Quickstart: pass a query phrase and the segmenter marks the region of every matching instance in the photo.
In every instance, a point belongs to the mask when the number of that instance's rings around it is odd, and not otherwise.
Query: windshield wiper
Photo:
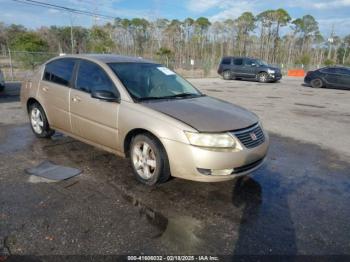
[[[201,94],[185,93],[179,93],[181,94],[179,94],[169,96],[166,97],[170,98],[175,98],[190,97],[196,97],[201,96]]]
[[[174,95],[159,97],[145,97],[139,98],[136,100],[140,101],[155,100],[169,99],[189,97],[197,97],[203,96],[205,95],[201,94],[185,93],[182,93]]]

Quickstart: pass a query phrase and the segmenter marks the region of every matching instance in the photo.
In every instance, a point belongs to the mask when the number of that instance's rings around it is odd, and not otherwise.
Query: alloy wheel
[[[156,157],[152,148],[149,144],[143,141],[134,145],[132,155],[132,162],[137,172],[143,179],[148,180],[155,174],[156,168],[157,166]]]
[[[266,73],[263,73],[259,75],[259,81],[264,83],[268,81],[267,80],[268,77]]]
[[[33,110],[31,112],[31,124],[33,128],[33,129],[37,134],[41,134],[43,131],[44,123],[42,115],[39,109],[37,108],[33,108]]]

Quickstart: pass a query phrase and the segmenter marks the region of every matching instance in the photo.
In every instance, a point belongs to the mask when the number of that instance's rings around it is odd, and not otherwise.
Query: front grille
[[[263,132],[259,124],[258,124],[254,126],[246,129],[235,132],[232,132],[232,134],[236,136],[243,145],[247,148],[252,148],[256,147],[260,145],[265,142],[265,137]]]

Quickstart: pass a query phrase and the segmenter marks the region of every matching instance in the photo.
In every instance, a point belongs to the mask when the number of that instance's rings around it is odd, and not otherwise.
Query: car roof
[[[226,58],[242,59],[247,59],[258,60],[259,58],[248,57],[238,56],[224,56],[223,59]]]
[[[333,66],[328,66],[320,68],[317,70],[328,69],[343,69],[350,70],[350,67],[342,66],[335,65]]]
[[[62,55],[58,57],[54,58],[56,59],[63,58],[77,58],[95,60],[104,63],[146,63],[159,64],[155,62],[150,60],[144,59],[141,57],[137,57],[125,56],[113,54],[77,54],[75,55]]]

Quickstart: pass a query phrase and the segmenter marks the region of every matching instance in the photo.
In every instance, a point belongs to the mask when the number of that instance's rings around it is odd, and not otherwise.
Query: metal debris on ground
[[[38,165],[38,166],[31,168],[29,168],[25,170],[27,174],[41,177],[52,180],[65,180],[73,177],[79,175],[82,171],[78,169],[54,164],[50,161],[43,161],[43,162]]]

